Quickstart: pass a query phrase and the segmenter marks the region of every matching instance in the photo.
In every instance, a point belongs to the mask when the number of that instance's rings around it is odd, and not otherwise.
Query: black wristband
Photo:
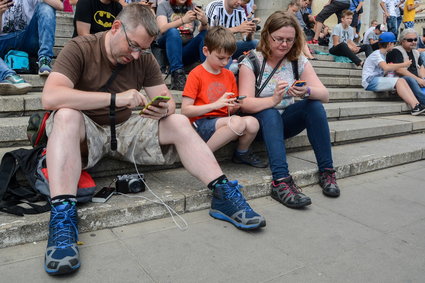
[[[116,95],[115,93],[111,93],[110,106],[110,111],[109,116],[110,122],[111,140],[111,150],[114,150],[114,152],[117,148],[117,143],[115,127],[115,105]]]

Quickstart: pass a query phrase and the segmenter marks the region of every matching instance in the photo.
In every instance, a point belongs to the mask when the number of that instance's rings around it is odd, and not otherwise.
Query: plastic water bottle
[[[233,59],[231,65],[229,66],[229,70],[233,72],[234,75],[237,75],[239,70],[238,63],[236,59]]]

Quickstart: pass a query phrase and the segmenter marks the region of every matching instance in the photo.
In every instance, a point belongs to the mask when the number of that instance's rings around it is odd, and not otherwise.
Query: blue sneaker
[[[80,267],[79,252],[77,245],[78,238],[77,217],[77,211],[75,203],[64,202],[63,204],[52,208],[49,229],[49,235],[47,247],[45,255],[45,269],[48,274],[53,275],[65,274],[73,272]]]
[[[6,77],[4,80],[0,81],[0,95],[15,95],[24,94],[28,92],[32,87],[31,84],[27,83],[23,78],[16,74]]]
[[[51,64],[51,59],[47,57],[41,57],[39,60],[38,64],[39,66],[39,70],[38,74],[41,76],[47,76],[51,73],[52,69]]]
[[[214,218],[221,220],[228,221],[238,228],[244,230],[248,230],[255,229],[266,226],[266,222],[264,218],[255,212],[246,201],[240,191],[241,186],[239,185],[237,181],[230,181],[224,184],[220,184],[216,185],[213,191],[213,196],[211,204],[211,208],[209,214]]]

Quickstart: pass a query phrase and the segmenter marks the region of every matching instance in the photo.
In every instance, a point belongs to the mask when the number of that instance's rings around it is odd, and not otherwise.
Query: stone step
[[[413,162],[424,159],[425,151],[425,134],[413,134],[406,136],[337,146],[333,147],[334,166],[337,171],[337,178],[342,178]],[[132,198],[120,195],[114,196],[106,203],[102,204],[90,203],[80,205],[78,210],[79,218],[79,232],[86,232],[115,227],[169,216],[166,209],[161,205],[138,197],[154,198],[149,191],[132,195]],[[145,179],[150,188],[172,208],[184,217],[184,213],[209,208],[211,197],[209,190],[183,168],[179,168],[157,172],[145,173]],[[49,213],[21,217],[0,213],[0,248],[47,239]],[[271,178],[269,169],[262,169],[222,162],[222,167],[227,176],[232,179],[237,179],[244,186],[242,190],[247,199],[251,199],[270,195],[269,186]],[[310,150],[288,154],[288,161],[291,173],[299,186],[307,186],[318,182],[317,168],[313,151]],[[111,184],[111,178],[96,179],[98,188]],[[342,196],[345,189],[342,187]],[[262,212],[260,207],[257,212]]]
[[[361,82],[361,77],[333,77],[326,75],[327,76],[323,75],[319,77],[322,83],[327,87],[336,88],[336,87],[343,88],[347,88],[345,87],[352,88],[360,88],[362,87]]]
[[[340,103],[335,103],[325,104],[325,108],[327,109],[329,118],[342,118],[346,116],[338,114],[333,116],[334,111],[343,113],[344,109],[354,109],[351,116],[376,115],[392,113],[400,113],[400,105],[405,105],[398,98],[398,96],[387,94],[389,93],[376,93],[359,89],[329,89],[330,93],[330,100],[336,102],[342,102]],[[0,96],[0,117],[15,116],[27,116],[31,114],[35,111],[43,111],[41,103],[41,92],[31,92],[24,95],[16,95]],[[175,100],[178,108],[181,104],[181,91],[170,90]],[[368,100],[379,100],[377,99],[393,100],[398,99],[396,103],[392,101],[362,102],[353,103],[353,101]],[[368,113],[360,114],[363,111],[369,112]],[[403,108],[401,111],[407,110],[407,108]],[[387,111],[382,109],[394,109]],[[346,104],[340,104],[345,101]]]
[[[394,111],[398,110],[398,114],[408,109],[403,103],[394,102],[394,105],[390,105],[379,107],[367,106],[363,107],[359,110],[354,106],[347,105],[343,103],[340,107],[329,104],[331,107],[326,109],[331,119],[329,124],[331,135],[331,142],[335,144],[353,142],[360,140],[369,140],[388,136],[403,135],[425,130],[425,118],[416,116],[415,117],[408,114],[400,115],[394,115]],[[29,145],[26,134],[26,130],[29,116],[23,117],[4,117],[0,126],[0,147],[23,146]],[[295,137],[287,140],[287,148],[290,150],[298,150],[310,145],[305,130],[302,133]],[[383,112],[389,116],[385,116],[359,119],[347,119],[355,115],[366,116],[377,115],[376,111]],[[227,153],[222,153],[225,158]],[[231,151],[229,148],[229,156]]]

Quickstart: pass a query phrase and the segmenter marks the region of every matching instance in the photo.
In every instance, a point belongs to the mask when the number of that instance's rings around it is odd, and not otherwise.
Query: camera
[[[116,191],[122,193],[126,194],[127,193],[136,193],[145,191],[144,175],[140,173],[140,177],[138,174],[128,174],[123,175],[119,175],[117,176],[116,185]]]

